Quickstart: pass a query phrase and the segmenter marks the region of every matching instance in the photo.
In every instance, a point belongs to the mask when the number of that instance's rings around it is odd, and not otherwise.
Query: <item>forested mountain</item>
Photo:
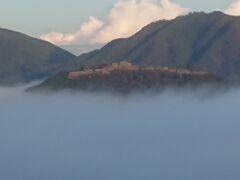
[[[199,13],[191,13],[185,16],[180,16],[173,20],[163,20],[149,24],[140,31],[131,37],[124,39],[118,39],[111,42],[101,49],[79,56],[78,61],[79,64],[92,65],[108,63],[116,61],[128,60],[134,64],[144,66],[148,65],[163,66],[167,66],[173,68],[183,68],[207,71],[232,81],[236,80],[240,82],[240,17],[229,16],[221,12],[205,13],[201,12]]]

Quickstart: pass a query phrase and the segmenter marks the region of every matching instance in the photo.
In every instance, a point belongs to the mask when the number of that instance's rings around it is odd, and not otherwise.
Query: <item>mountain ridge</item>
[[[240,80],[240,74],[238,71],[240,68],[240,17],[227,15],[218,11],[210,13],[198,12],[188,14],[184,16],[180,16],[172,20],[162,20],[154,22],[142,28],[139,32],[128,38],[124,38],[113,40],[102,48],[79,56],[76,60],[79,65],[93,65],[106,63],[117,62],[124,60],[143,66],[149,65],[162,66],[166,66],[176,68],[184,68],[208,71],[218,75],[231,81]]]

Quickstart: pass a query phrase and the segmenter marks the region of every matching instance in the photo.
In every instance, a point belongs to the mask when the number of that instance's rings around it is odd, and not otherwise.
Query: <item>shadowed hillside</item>
[[[20,83],[28,82],[34,80],[46,77],[54,74],[66,68],[65,65],[72,61],[75,56],[62,49],[51,44],[22,34],[4,29],[0,29],[0,85],[14,85]]]

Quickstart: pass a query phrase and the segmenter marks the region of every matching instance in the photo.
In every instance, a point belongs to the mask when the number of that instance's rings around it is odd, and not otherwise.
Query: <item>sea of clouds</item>
[[[239,180],[240,176],[239,170],[240,164],[240,146],[239,142],[240,132],[239,110],[240,104],[240,91],[236,89],[215,95],[203,93],[169,91],[156,95],[137,94],[125,97],[106,94],[74,93],[69,91],[55,94],[28,94],[23,91],[27,86],[14,88],[0,88],[0,179],[9,180],[64,180],[68,179],[95,180],[135,180],[146,179],[157,180],[161,179],[168,180],[193,180],[211,179],[224,180],[228,179]]]

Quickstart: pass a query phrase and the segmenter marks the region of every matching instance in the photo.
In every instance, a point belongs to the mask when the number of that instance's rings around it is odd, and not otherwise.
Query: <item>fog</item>
[[[240,129],[239,112],[240,102],[240,90],[230,90],[229,92],[205,96],[190,92],[167,91],[161,94],[152,96],[144,94],[132,95],[127,97],[101,94],[74,93],[68,92],[49,95],[31,95],[23,92],[25,87],[17,88],[0,88],[0,179],[7,180],[204,180],[208,179],[215,180],[240,180],[240,174],[239,170],[240,164]]]

